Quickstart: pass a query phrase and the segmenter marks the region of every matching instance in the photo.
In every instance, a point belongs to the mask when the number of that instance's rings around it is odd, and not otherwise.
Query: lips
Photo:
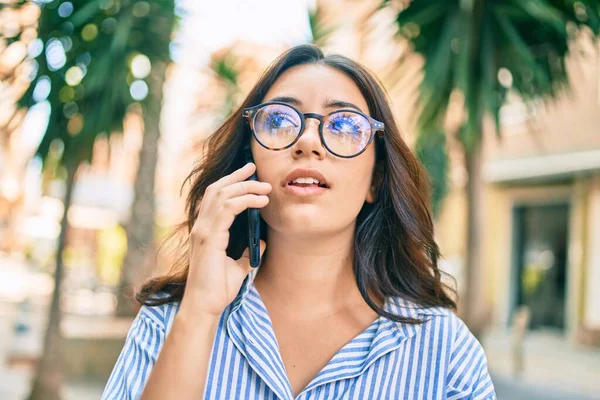
[[[330,183],[326,177],[319,171],[315,169],[308,169],[298,168],[289,173],[283,181],[282,185],[287,193],[296,196],[306,197],[311,196],[316,196],[324,193],[328,191],[330,187]],[[319,184],[313,183],[301,183],[303,181],[308,181],[312,182],[312,179],[317,180]],[[311,179],[300,179],[298,178],[313,178]],[[298,179],[300,182],[293,182]]]
[[[326,177],[319,171],[315,169],[307,169],[299,168],[294,170],[287,175],[285,179],[282,183],[282,186],[312,187],[316,187],[324,189],[329,188],[330,184]],[[320,184],[293,183],[294,179],[295,180],[299,178],[312,178],[318,180]]]

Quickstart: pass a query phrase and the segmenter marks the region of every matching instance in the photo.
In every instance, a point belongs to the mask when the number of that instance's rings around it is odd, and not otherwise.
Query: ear
[[[379,161],[375,165],[371,182],[371,186],[367,194],[365,201],[371,204],[375,202],[377,198],[377,194],[383,182],[383,161]]]

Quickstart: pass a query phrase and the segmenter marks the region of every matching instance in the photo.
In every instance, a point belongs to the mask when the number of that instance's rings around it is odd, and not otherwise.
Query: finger
[[[218,195],[222,200],[224,200],[248,194],[266,195],[270,193],[272,189],[272,187],[269,183],[265,182],[253,181],[240,181],[242,182],[237,182],[225,187],[220,189]]]
[[[239,214],[249,208],[261,208],[267,205],[269,202],[268,196],[264,195],[249,194],[229,199],[223,203],[222,208],[216,216],[215,225],[216,229],[229,229],[235,218]]]
[[[264,240],[260,240],[260,252],[261,258],[263,254],[266,249],[266,242]]]
[[[241,257],[237,260],[236,261],[237,263],[242,269],[246,274],[250,272],[254,269],[250,264],[249,253],[249,248],[246,248],[243,253]]]
[[[237,260],[237,262],[242,268],[246,273],[248,273],[254,269],[250,264],[249,252],[249,248],[246,248],[243,253],[241,257]],[[260,253],[261,261],[266,248],[266,243],[264,240],[260,240]]]
[[[244,181],[250,177],[256,170],[256,166],[252,163],[248,163],[241,168],[236,170],[230,174],[223,177],[218,180],[207,187],[206,192],[215,192],[222,188],[237,182]]]

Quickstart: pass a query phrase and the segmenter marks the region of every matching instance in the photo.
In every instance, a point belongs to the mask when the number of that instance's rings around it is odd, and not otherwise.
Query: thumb
[[[262,259],[263,254],[266,249],[266,242],[264,240],[260,240],[260,244],[259,242],[260,248],[260,253]]]
[[[250,264],[250,259],[249,248],[247,247],[244,251],[241,257],[237,261],[240,266],[248,273],[254,269]],[[261,262],[262,264],[262,257],[266,248],[266,243],[264,240],[260,240],[259,247],[260,245],[260,250]]]

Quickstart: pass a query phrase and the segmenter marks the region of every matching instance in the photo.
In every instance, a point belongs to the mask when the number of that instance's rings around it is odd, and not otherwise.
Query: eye
[[[281,112],[273,112],[268,114],[264,124],[270,129],[280,129],[293,127],[297,127],[296,123],[293,116],[289,114]]]
[[[362,131],[361,125],[356,122],[356,116],[348,115],[337,115],[331,118],[327,127],[332,133],[338,134],[342,134],[361,135]]]

